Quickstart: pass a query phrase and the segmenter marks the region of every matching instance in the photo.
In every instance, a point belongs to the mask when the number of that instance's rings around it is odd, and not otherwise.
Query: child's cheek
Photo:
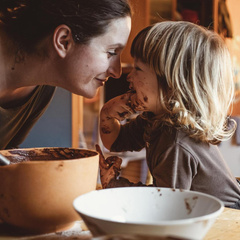
[[[137,80],[136,83],[136,88],[137,88],[141,91],[143,91],[145,86],[145,83],[143,81],[139,80]]]

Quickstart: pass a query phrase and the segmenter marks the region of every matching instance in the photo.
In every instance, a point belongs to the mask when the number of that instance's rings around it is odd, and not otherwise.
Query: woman
[[[42,0],[35,1],[28,0],[6,0],[0,2],[0,97],[0,149],[17,147],[24,139],[31,128],[45,110],[53,95],[56,86],[61,87],[74,93],[89,98],[94,97],[98,88],[103,85],[109,77],[118,78],[121,73],[120,56],[129,36],[131,25],[131,11],[128,0]]]

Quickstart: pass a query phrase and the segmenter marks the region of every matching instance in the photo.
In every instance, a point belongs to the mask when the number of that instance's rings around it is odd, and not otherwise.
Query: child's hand
[[[110,100],[106,103],[105,104],[101,110],[100,115],[100,135],[103,143],[106,148],[110,150],[112,145],[117,138],[119,134],[121,126],[120,120],[121,121],[122,121],[127,118],[131,115],[137,112],[135,111],[137,110],[141,110],[140,106],[144,106],[140,103],[140,105],[137,100],[136,92],[134,91],[130,91],[122,95],[116,97]]]
[[[116,156],[111,156],[106,159],[105,158],[102,153],[101,149],[100,149],[99,145],[96,145],[96,149],[99,154],[100,158],[99,158],[100,176],[102,187],[103,189],[106,188],[111,181],[112,180],[114,180],[119,176],[121,168],[122,159]]]
[[[137,112],[135,111],[134,106],[136,105],[133,105],[131,99],[134,97],[132,96],[136,93],[128,92],[124,94],[116,97],[110,100],[106,103],[104,105],[101,111],[102,113],[103,114],[109,118],[114,118],[118,120],[119,121],[121,121],[127,118],[131,115]]]
[[[131,94],[128,101],[128,105],[132,108],[130,109],[134,109],[134,111],[146,111],[146,107],[145,107],[143,102],[139,99],[137,98],[137,94],[135,93],[136,94]]]
[[[118,178],[119,174],[120,175],[122,159],[116,156],[111,156],[106,159],[104,157],[99,145],[97,143],[96,145],[96,149],[99,154],[99,156],[100,178],[102,186],[103,189],[108,188],[122,187],[133,186],[147,186],[141,183],[142,182],[134,183],[130,182],[128,179],[121,177]]]

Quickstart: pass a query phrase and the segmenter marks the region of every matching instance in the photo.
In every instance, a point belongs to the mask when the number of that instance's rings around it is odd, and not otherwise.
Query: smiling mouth
[[[97,78],[95,79],[101,82],[106,82],[108,80],[106,79],[101,79]]]
[[[99,83],[101,86],[104,86],[106,82],[108,79],[103,79],[95,78]]]

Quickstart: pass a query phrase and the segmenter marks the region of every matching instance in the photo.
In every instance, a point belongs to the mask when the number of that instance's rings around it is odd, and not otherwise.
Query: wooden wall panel
[[[83,98],[84,97],[73,94],[72,95],[72,146],[73,148],[77,148],[79,145],[79,131],[82,131],[83,129]]]
[[[132,64],[133,62],[133,60],[130,54],[130,49],[132,41],[139,31],[150,24],[150,14],[149,16],[150,8],[150,0],[130,0],[130,2],[133,8],[134,13],[133,14],[132,23],[132,27],[127,46],[125,48],[122,54],[122,61],[123,63]]]

